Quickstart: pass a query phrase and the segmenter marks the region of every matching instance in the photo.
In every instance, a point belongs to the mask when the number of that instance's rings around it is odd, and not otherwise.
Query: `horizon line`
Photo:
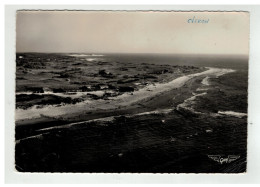
[[[147,54],[164,55],[206,55],[204,56],[209,55],[207,56],[212,55],[213,57],[213,55],[217,56],[221,55],[226,56],[245,56],[249,57],[249,54],[232,54],[212,53],[144,53],[138,52],[140,53],[130,52],[16,52],[16,54],[19,53],[42,53],[59,54],[83,54],[81,53],[90,54]]]

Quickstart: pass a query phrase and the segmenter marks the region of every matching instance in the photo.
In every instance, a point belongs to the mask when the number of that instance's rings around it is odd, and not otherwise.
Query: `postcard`
[[[15,170],[22,173],[153,173],[245,173],[247,169],[248,64],[249,50],[249,13],[240,11],[236,12],[180,11],[110,11],[66,10],[17,10],[16,15],[15,131]]]

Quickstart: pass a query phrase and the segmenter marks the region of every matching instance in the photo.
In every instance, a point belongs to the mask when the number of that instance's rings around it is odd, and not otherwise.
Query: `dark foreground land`
[[[26,124],[16,124],[16,150],[15,157],[17,170],[23,172],[104,172],[127,173],[131,172],[142,173],[240,173],[246,171],[247,140],[247,116],[239,117],[227,115],[218,115],[218,111],[233,111],[247,114],[247,71],[237,71],[215,78],[211,78],[206,91],[201,91],[197,88],[204,88],[200,82],[206,77],[197,77],[190,80],[183,86],[142,102],[136,105],[112,111],[100,111],[69,120],[46,118]],[[193,108],[196,112],[184,109],[180,110],[177,106],[193,95],[203,93],[208,93],[197,98],[193,102],[189,103],[189,107]],[[220,155],[222,159],[232,155],[240,156],[237,160],[227,163],[220,163],[209,158],[209,155]]]

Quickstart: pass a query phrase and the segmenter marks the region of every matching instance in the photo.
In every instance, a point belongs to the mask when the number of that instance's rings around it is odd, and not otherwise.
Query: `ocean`
[[[236,55],[204,55],[178,54],[97,54],[102,56],[94,56],[95,59],[99,60],[114,61],[130,63],[142,63],[159,64],[159,65],[163,64],[176,65],[187,66],[210,67],[229,68],[233,69],[246,70],[248,69],[248,57],[246,56],[240,55],[242,56]],[[90,55],[92,54],[87,54]]]
[[[35,62],[33,66],[26,61],[18,61],[17,86],[17,92],[31,90],[35,92],[36,87],[29,88],[37,84],[37,92],[44,92],[50,89],[61,94],[67,90],[76,90],[84,84],[88,93],[97,84],[103,86],[110,85],[112,90],[119,83],[127,86],[131,96],[133,83],[139,83],[147,73],[154,73],[146,81],[151,83],[156,80],[163,81],[173,74],[177,74],[176,69],[183,72],[177,76],[203,71],[199,68],[211,67],[219,69],[233,69],[225,74],[208,75],[191,78],[182,86],[173,90],[162,93],[148,100],[142,100],[139,104],[126,106],[118,110],[106,111],[102,105],[95,111],[81,114],[73,118],[54,118],[43,116],[43,121],[33,120],[16,124],[16,170],[23,172],[65,172],[152,173],[241,173],[246,171],[247,145],[247,103],[248,69],[247,58],[221,55],[168,55],[146,54],[69,54],[21,54],[17,54],[18,58],[24,59],[28,58]],[[62,103],[78,103],[74,100],[66,100],[48,95],[48,98],[34,92],[33,99],[23,94],[17,101],[26,111],[29,103],[44,104],[42,100],[54,104],[60,99]],[[94,102],[108,98],[89,95]],[[100,79],[94,77],[99,75],[94,72],[99,72]],[[138,78],[140,73],[142,78]]]

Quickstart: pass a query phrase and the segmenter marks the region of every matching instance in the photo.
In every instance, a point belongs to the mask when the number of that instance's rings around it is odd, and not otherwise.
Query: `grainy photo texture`
[[[16,16],[16,68],[15,151],[15,165],[18,172],[63,172],[128,173],[241,173],[246,172],[247,150],[247,121],[249,16],[248,12],[201,12],[125,11],[44,11],[20,10]]]

